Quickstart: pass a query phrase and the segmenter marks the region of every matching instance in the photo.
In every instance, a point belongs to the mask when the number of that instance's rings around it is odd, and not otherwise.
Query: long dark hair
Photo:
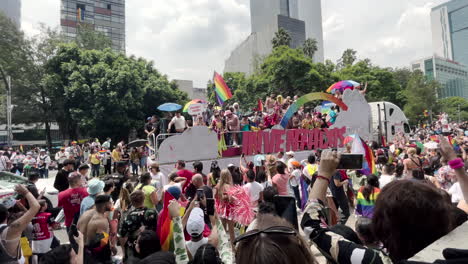
[[[369,175],[368,177],[367,175],[367,183],[362,192],[363,194],[363,195],[367,201],[370,201],[370,196],[374,193],[374,189],[377,188],[379,188],[379,180],[377,176],[373,175]]]
[[[213,178],[217,181],[220,177],[221,170],[219,166],[218,165],[217,161],[213,161],[211,164],[210,169],[210,173],[211,173]]]

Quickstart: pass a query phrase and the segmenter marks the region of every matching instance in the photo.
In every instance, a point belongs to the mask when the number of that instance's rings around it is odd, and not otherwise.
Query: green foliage
[[[292,40],[290,35],[287,31],[282,28],[278,28],[280,29],[275,33],[275,37],[272,40],[272,44],[274,49],[279,47],[282,46],[287,46],[289,47]]]
[[[440,110],[440,111],[444,112],[448,114],[450,119],[456,121],[461,120],[459,121],[464,121],[468,120],[468,102],[465,98],[459,97],[450,97],[439,100]]]
[[[306,40],[303,45],[302,48],[304,54],[312,59],[315,53],[318,49],[318,44],[316,39],[309,39],[311,38],[307,39]]]
[[[432,112],[436,112],[438,109],[436,97],[436,92],[440,85],[435,81],[427,80],[423,73],[419,71],[412,72],[412,74],[408,82],[406,89],[403,93],[407,100],[407,102],[404,107],[404,111],[411,124],[416,124],[424,118],[423,114],[424,110],[432,110]]]
[[[352,49],[346,49],[343,53],[342,57],[339,59],[338,64],[338,68],[343,68],[347,67],[352,66],[355,61],[356,61],[357,57],[356,58],[357,51],[356,51]]]
[[[77,30],[77,34],[76,41],[78,47],[89,50],[103,50],[107,48],[112,48],[112,43],[111,39],[102,33],[94,30],[90,25],[84,24],[80,24]]]
[[[71,138],[77,138],[81,135],[103,138],[110,136],[117,138],[126,138],[132,128],[142,127],[147,116],[154,113],[157,105],[167,102],[186,103],[187,95],[177,89],[176,85],[170,82],[153,67],[152,63],[143,59],[129,58],[122,54],[113,52],[109,49],[102,51],[81,49],[74,43],[61,45],[57,54],[46,66],[48,73],[45,82],[52,92],[52,102],[55,107],[54,111],[58,122]]]

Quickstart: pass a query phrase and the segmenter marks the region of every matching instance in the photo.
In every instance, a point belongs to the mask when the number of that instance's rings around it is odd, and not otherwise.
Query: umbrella
[[[350,135],[346,137],[345,138],[343,142],[344,145],[345,143],[345,145],[351,142],[355,139],[356,135]]]
[[[183,112],[188,112],[188,109],[190,105],[195,104],[201,103],[202,104],[208,104],[208,102],[204,100],[200,99],[195,99],[191,101],[186,104],[183,109]]]
[[[183,107],[182,106],[178,104],[174,103],[166,103],[157,107],[158,110],[162,111],[171,112],[179,110]]]
[[[424,146],[427,149],[438,149],[439,147],[437,142],[427,142],[429,143],[425,143]]]
[[[354,81],[350,80],[345,80],[332,84],[327,90],[327,92],[331,92],[334,95],[337,90],[341,93],[348,89],[354,90],[356,88],[360,86],[360,84]]]
[[[148,141],[144,139],[138,139],[133,141],[128,144],[127,143],[127,147],[131,148],[134,147],[139,147],[144,146],[146,145]]]

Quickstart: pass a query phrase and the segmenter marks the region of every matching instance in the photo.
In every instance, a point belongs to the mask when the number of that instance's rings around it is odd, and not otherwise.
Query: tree
[[[439,100],[440,110],[442,112],[444,112],[448,114],[450,119],[458,122],[459,119],[461,121],[468,120],[468,102],[465,98],[459,97],[450,97]]]
[[[437,102],[436,97],[436,92],[440,85],[437,81],[427,80],[423,73],[420,71],[413,72],[406,88],[403,93],[407,99],[407,103],[404,107],[404,111],[410,122],[410,123],[415,124],[419,121],[423,119],[423,112],[426,110],[432,110],[433,113],[438,110]]]
[[[272,44],[274,49],[279,47],[282,46],[287,46],[289,47],[292,40],[290,35],[287,31],[282,28],[278,28],[280,29],[275,33],[275,37],[272,40]]]
[[[317,40],[308,38],[305,41],[302,48],[304,54],[312,59],[315,53],[318,49],[318,47]]]
[[[347,67],[352,66],[355,61],[356,61],[357,57],[356,58],[357,51],[356,51],[352,49],[346,49],[343,53],[342,57],[338,60],[338,65],[337,63],[338,68],[343,68]]]
[[[103,50],[107,48],[112,48],[112,42],[110,38],[102,33],[94,30],[91,25],[85,24],[79,24],[77,30],[77,34],[75,42],[77,43],[78,47],[89,50]]]
[[[141,58],[127,57],[123,54],[114,52],[108,48],[102,51],[80,49],[75,43],[61,44],[55,57],[50,60],[46,66],[48,74],[44,81],[52,92],[51,98],[56,118],[63,132],[74,140],[82,135],[101,138],[110,137],[120,139],[127,137],[131,129],[142,127],[147,116],[153,114],[156,110],[156,106],[165,102],[185,103],[188,99],[187,94],[178,90],[176,85],[168,81],[166,76],[160,74],[154,67],[152,63]]]

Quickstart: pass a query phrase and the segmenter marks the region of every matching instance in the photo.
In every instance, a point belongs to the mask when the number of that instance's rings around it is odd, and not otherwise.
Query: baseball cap
[[[205,223],[204,222],[204,214],[202,209],[197,207],[196,207],[192,209],[192,210],[188,220],[187,223],[186,229],[189,234],[196,237],[203,233]]]
[[[293,156],[296,154],[292,151],[290,151],[285,153],[287,154],[285,155],[289,155]]]

